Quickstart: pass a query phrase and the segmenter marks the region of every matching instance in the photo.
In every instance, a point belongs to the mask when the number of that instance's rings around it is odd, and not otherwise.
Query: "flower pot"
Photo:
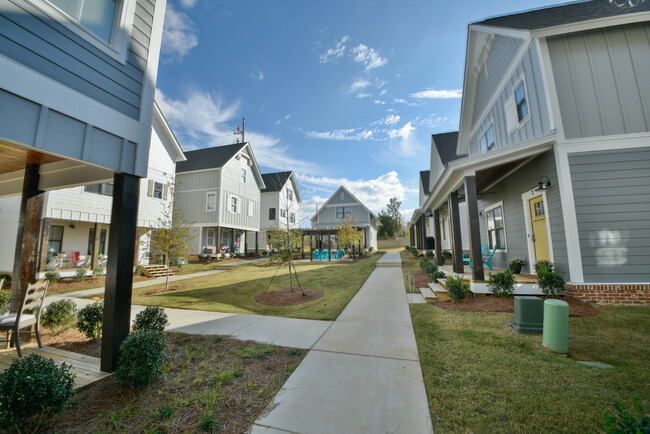
[[[522,266],[523,265],[515,264],[510,264],[509,267],[509,269],[513,271],[514,274],[520,274]]]

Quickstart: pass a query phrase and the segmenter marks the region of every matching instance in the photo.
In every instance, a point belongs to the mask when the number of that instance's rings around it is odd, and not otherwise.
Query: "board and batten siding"
[[[141,99],[155,6],[155,0],[137,0],[135,13],[125,65],[106,54],[59,22],[49,17],[25,0],[0,0],[0,54],[89,97],[134,119],[139,120]]]
[[[539,45],[531,44],[514,72],[508,80],[504,88],[500,89],[500,93],[498,98],[483,120],[476,119],[480,125],[470,140],[469,153],[472,158],[483,153],[480,143],[482,137],[492,123],[494,124],[495,144],[493,150],[501,149],[547,136],[552,134],[547,100],[543,85],[539,52]],[[511,133],[508,132],[506,121],[505,105],[507,100],[512,97],[515,88],[523,76],[525,83],[529,115],[528,119]],[[490,74],[496,73],[491,69]]]
[[[350,208],[351,217],[356,220],[356,225],[366,225],[370,223],[370,217],[368,212],[362,205],[358,205],[348,203],[333,205],[331,203],[319,209],[317,222],[312,222],[312,227],[316,228],[321,227],[333,227],[340,224],[344,221],[336,218],[336,208],[344,206]]]
[[[259,231],[260,225],[261,184],[255,173],[253,166],[249,165],[249,160],[242,155],[238,158],[233,158],[222,167],[222,175],[221,182],[222,191],[219,200],[222,226],[233,227],[240,229]],[[238,198],[238,212],[233,214],[230,210],[229,197],[233,196]],[[246,183],[242,182],[242,169],[246,169],[247,173],[246,178]],[[253,211],[250,217],[248,210],[250,206],[252,201]],[[245,155],[252,159],[252,155],[246,150]]]
[[[473,126],[481,119],[477,119],[487,108],[490,101],[496,92],[499,91],[498,87],[504,75],[508,70],[514,60],[516,55],[524,43],[522,39],[497,35],[492,42],[487,58],[487,62],[489,74],[483,67],[479,72],[476,78],[476,93],[473,114]]]
[[[490,262],[495,268],[508,268],[507,260],[516,257],[526,259],[529,264],[523,268],[531,272],[530,258],[528,256],[528,237],[525,218],[524,206],[530,206],[521,199],[523,194],[535,188],[541,176],[547,176],[553,184],[546,194],[548,212],[547,219],[549,219],[553,247],[554,263],[559,271],[568,273],[568,260],[561,202],[559,191],[557,187],[557,174],[554,155],[552,151],[547,151],[525,165],[506,179],[495,186],[485,196],[490,200],[479,200],[478,207],[481,214],[479,218],[481,237],[481,242],[487,245],[487,229],[486,208],[503,200],[506,241],[506,251],[497,251]]]
[[[435,141],[432,136],[431,148],[430,169],[428,191],[433,192],[436,186],[437,182],[442,174],[444,170],[444,166],[441,159],[437,148],[435,144]],[[421,201],[420,205],[424,204]]]
[[[650,22],[639,23],[565,35],[548,39],[548,45],[564,129],[565,136],[569,139],[574,138],[645,132],[650,131]]]
[[[650,147],[605,151],[573,153],[568,154],[578,227],[584,278],[585,282],[592,282],[646,283],[650,281]]]
[[[193,222],[200,224],[219,225],[219,206],[216,211],[206,211],[206,198],[207,192],[217,192],[217,206],[220,202],[219,199],[221,179],[220,169],[208,170],[176,174],[178,197],[178,203],[185,217],[186,221]]]

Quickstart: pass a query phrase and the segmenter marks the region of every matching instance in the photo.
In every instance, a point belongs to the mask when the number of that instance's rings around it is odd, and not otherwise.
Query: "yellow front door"
[[[531,218],[531,223],[533,235],[533,239],[536,261],[545,260],[550,260],[547,228],[544,205],[543,196],[539,196],[529,201]]]

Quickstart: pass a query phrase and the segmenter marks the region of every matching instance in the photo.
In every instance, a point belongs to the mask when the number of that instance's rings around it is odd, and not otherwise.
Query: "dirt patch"
[[[55,284],[48,285],[48,294],[94,288],[105,286],[105,276],[101,276],[95,280],[91,280],[91,278],[86,278],[85,280],[78,282],[71,280],[62,280]],[[141,275],[133,275],[133,282],[148,280],[148,278]]]
[[[412,274],[415,279],[415,287],[418,288],[428,288],[429,283],[432,283],[432,281],[423,271],[419,270],[415,270],[411,272],[413,273]]]
[[[514,313],[514,297],[505,298],[490,296],[476,296],[457,302],[448,301],[436,302],[435,305],[446,310],[468,312],[510,312]],[[589,304],[577,299],[569,297],[565,297],[561,299],[569,304],[569,317],[588,318],[597,316],[598,312],[594,307]],[[545,299],[548,297],[541,297],[540,298]]]
[[[90,356],[99,358],[101,350],[101,339],[93,342],[82,333],[75,329],[71,329],[57,335],[52,334],[50,330],[46,329],[42,329],[41,336],[43,345]],[[32,343],[37,342],[33,338]]]
[[[143,293],[144,296],[158,294],[170,292],[179,290],[186,289],[189,287],[185,285],[173,285],[166,289],[165,287],[157,288],[153,290],[149,291]]]
[[[273,290],[263,292],[255,296],[255,301],[262,304],[273,306],[290,306],[302,304],[321,298],[324,295],[322,291],[310,288],[303,288],[302,293],[299,288],[294,288],[292,292],[289,288],[280,288]]]

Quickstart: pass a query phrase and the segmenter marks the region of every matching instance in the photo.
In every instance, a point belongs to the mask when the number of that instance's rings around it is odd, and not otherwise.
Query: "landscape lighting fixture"
[[[551,186],[551,182],[547,176],[541,176],[540,179],[538,183],[538,187],[533,191],[544,191],[548,190]]]

